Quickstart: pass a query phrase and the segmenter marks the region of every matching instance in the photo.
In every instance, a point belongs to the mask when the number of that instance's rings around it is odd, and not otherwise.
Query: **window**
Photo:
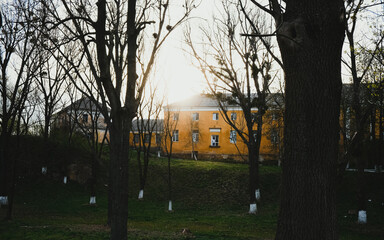
[[[231,113],[231,120],[234,121],[237,119],[237,113]]]
[[[219,118],[219,114],[217,113],[213,113],[213,120],[218,120]]]
[[[271,142],[273,145],[277,145],[279,140],[279,136],[277,131],[274,129],[271,131]]]
[[[211,147],[218,147],[219,145],[219,136],[217,135],[211,135]]]
[[[161,142],[161,135],[160,134],[156,134],[156,144],[160,144]]]
[[[178,142],[179,140],[179,130],[174,130],[172,136],[172,141],[174,142]]]
[[[199,140],[199,131],[197,130],[193,130],[192,133],[192,139],[194,143],[198,142]]]
[[[277,114],[278,113],[274,112],[272,114],[272,120],[278,120]]]
[[[173,116],[173,120],[175,121],[179,120],[179,113],[174,113]]]
[[[84,123],[87,123],[88,121],[88,114],[83,114],[82,119]]]
[[[144,137],[144,143],[149,143],[150,141],[150,134],[145,134]]]
[[[237,143],[237,132],[235,130],[231,130],[230,133],[230,143],[235,143],[233,144]]]
[[[192,116],[193,121],[195,121],[199,120],[199,113],[193,113]]]
[[[139,134],[134,134],[133,141],[134,145],[136,143],[139,143],[140,139]]]

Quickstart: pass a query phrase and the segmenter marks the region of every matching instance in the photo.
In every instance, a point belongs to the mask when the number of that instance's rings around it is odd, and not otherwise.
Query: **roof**
[[[167,105],[165,108],[172,109],[194,108],[215,108],[219,107],[217,100],[211,95],[207,94],[199,94],[182,101]],[[267,100],[269,105],[273,106],[282,105],[283,103],[283,97],[281,93],[270,93],[272,94],[268,94]],[[229,107],[240,107],[236,104],[230,104],[226,106]],[[257,96],[256,94],[252,94],[252,97],[256,98]]]
[[[216,100],[207,94],[197,94],[199,95],[195,95],[185,100],[171,104],[167,105],[166,108],[175,108],[194,107],[217,107],[218,105],[217,100]]]
[[[138,119],[134,119],[132,123],[132,130],[133,132],[137,132],[142,128],[140,127],[144,126],[144,130],[147,130],[148,126],[151,131],[153,128],[153,132],[162,132],[164,127],[163,128],[164,120],[160,119],[144,119],[140,120]],[[147,132],[149,131],[144,131]]]
[[[64,111],[70,110],[89,111],[93,112],[94,111],[98,111],[100,110],[102,105],[100,102],[98,103],[99,107],[96,105],[94,101],[87,97],[83,97],[78,100],[77,100],[68,106],[62,109],[61,112]],[[109,107],[108,110],[109,111],[110,111]]]

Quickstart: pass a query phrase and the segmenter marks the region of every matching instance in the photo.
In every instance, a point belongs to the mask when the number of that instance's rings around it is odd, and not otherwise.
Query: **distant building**
[[[53,129],[60,129],[66,131],[75,131],[89,136],[93,134],[91,133],[97,134],[98,141],[102,141],[103,136],[107,130],[107,125],[105,119],[103,115],[100,111],[98,106],[92,101],[86,97],[82,97],[82,98],[74,102],[54,115]],[[107,131],[107,138],[109,138],[109,135]]]
[[[247,146],[238,135],[223,118],[218,104],[216,100],[204,94],[200,94],[184,101],[168,105],[164,110],[164,117],[169,116],[172,124],[177,124],[173,131],[173,154],[190,158],[225,160],[247,160]],[[263,134],[261,142],[260,151],[261,159],[277,159],[282,128],[276,129],[278,119],[276,114],[279,112],[276,107],[271,107],[269,111],[265,116],[263,128]],[[246,131],[245,122],[242,110],[239,106],[227,106],[228,113],[231,119],[238,122],[239,124],[244,123],[244,131]],[[255,107],[254,111],[256,114],[257,110]]]

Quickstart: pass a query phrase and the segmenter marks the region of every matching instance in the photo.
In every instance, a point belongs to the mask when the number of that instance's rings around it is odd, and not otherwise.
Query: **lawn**
[[[274,238],[278,213],[281,168],[273,166],[261,166],[261,188],[262,200],[258,207],[258,215],[247,215],[248,205],[248,169],[246,164],[240,164],[182,160],[172,160],[173,192],[173,212],[168,212],[166,159],[151,159],[147,185],[144,194],[144,200],[136,200],[139,190],[137,169],[135,161],[131,161],[131,170],[129,187],[130,191],[128,227],[128,239],[232,239],[254,239],[262,240]],[[97,198],[97,206],[88,206],[89,196],[87,187],[72,181],[65,185],[55,179],[40,178],[38,179],[20,179],[17,188],[16,204],[14,210],[14,220],[9,222],[0,221],[0,240],[27,239],[55,240],[74,239],[109,239],[109,229],[105,224],[107,220],[107,186],[100,182]],[[364,226],[356,225],[356,214],[347,211],[354,209],[355,204],[354,185],[354,173],[347,173],[338,186],[338,203],[340,239],[384,239],[384,206],[383,175],[369,174],[367,185],[370,199],[368,211],[368,224]],[[6,211],[2,207],[0,213],[3,217]]]

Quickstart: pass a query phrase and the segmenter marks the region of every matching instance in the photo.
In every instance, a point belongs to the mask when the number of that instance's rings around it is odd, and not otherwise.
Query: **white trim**
[[[260,189],[256,189],[255,192],[255,196],[256,200],[260,200],[261,196],[260,193]]]
[[[361,224],[366,224],[367,222],[367,215],[366,211],[362,210],[361,209],[358,213],[358,223]]]
[[[139,192],[138,199],[143,199],[144,191],[142,188]]]
[[[0,206],[3,205],[8,205],[8,196],[0,196]]]
[[[210,132],[216,133],[220,133],[221,132],[221,128],[210,128]]]
[[[255,202],[254,204],[250,204],[249,209],[249,214],[256,214],[257,210],[257,206]]]

